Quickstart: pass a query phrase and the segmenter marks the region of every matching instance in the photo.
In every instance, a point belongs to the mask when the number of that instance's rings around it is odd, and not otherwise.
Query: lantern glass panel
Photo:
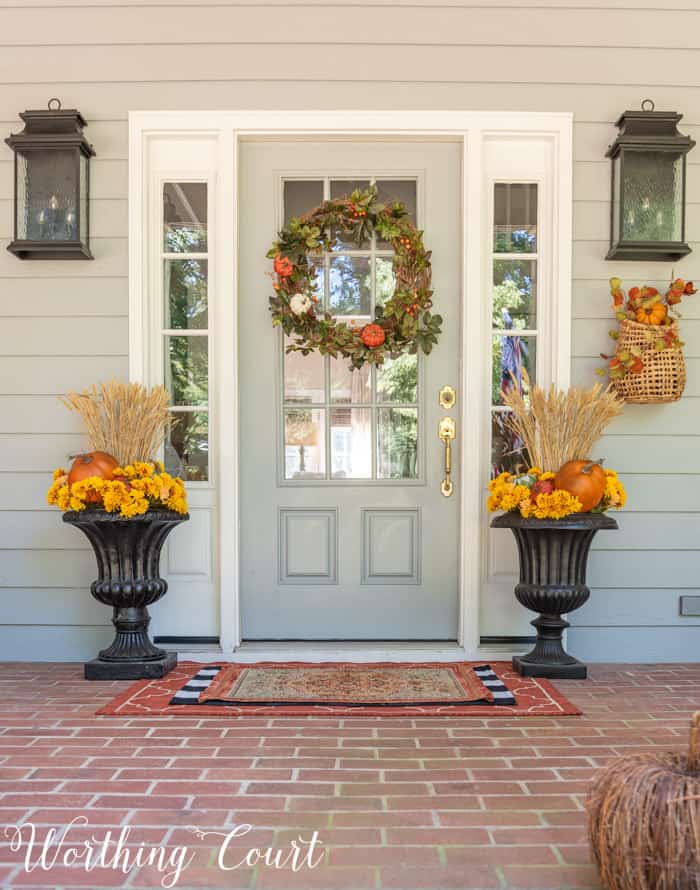
[[[78,212],[77,201],[78,191],[76,154],[74,150],[51,150],[50,152],[36,150],[17,153],[17,231],[19,239],[34,241],[75,241],[78,237]]]
[[[622,172],[623,207],[622,218],[622,241],[673,242],[682,241],[683,201],[683,155],[664,151],[628,151],[623,151]]]
[[[80,239],[83,243],[87,243],[88,239],[88,221],[89,217],[88,210],[88,194],[89,190],[88,173],[88,159],[84,155],[80,154],[80,212],[79,217]]]
[[[612,160],[613,167],[612,174],[613,191],[612,194],[612,239],[613,243],[618,243],[620,239],[620,208],[621,186],[621,160],[622,156],[621,154]]]

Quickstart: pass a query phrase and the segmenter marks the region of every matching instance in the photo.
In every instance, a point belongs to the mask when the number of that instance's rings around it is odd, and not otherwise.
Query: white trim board
[[[333,662],[344,662],[371,663],[375,662],[416,663],[439,662],[448,663],[469,660],[498,661],[509,660],[512,654],[521,654],[525,649],[513,651],[507,646],[499,647],[482,647],[473,659],[463,647],[456,643],[427,643],[325,642],[244,642],[233,652],[225,652],[219,647],[195,647],[178,651],[179,660],[201,663],[224,662],[252,664],[260,662],[278,662],[301,661],[314,663]]]
[[[220,381],[237,379],[237,153],[239,142],[247,138],[359,138],[393,140],[398,138],[449,139],[463,142],[463,295],[486,294],[490,271],[486,260],[490,238],[485,238],[488,217],[485,166],[490,146],[512,142],[515,158],[520,144],[538,142],[547,146],[549,199],[550,250],[547,330],[551,340],[543,381],[568,386],[570,368],[572,200],[572,114],[535,112],[403,111],[136,111],[129,114],[129,172],[130,378],[150,384],[160,382],[153,358],[153,284],[146,240],[152,224],[148,198],[154,175],[162,179],[165,171],[152,169],[153,148],[164,141],[181,148],[197,140],[207,147],[209,157],[189,171],[179,151],[177,167],[167,170],[167,175],[206,176],[214,187],[215,231],[211,255],[219,298],[214,297],[210,327],[217,335],[212,347],[212,406],[215,499],[219,507],[214,523],[217,545],[213,571],[220,598],[220,632],[222,656],[244,655],[250,643],[241,647],[238,572],[238,459],[236,386],[223,386]],[[473,544],[483,538],[484,508],[484,480],[472,471],[475,454],[485,467],[488,413],[473,406],[483,406],[488,387],[485,300],[481,300],[481,324],[470,323],[463,312],[460,416],[461,538],[459,645],[451,649],[451,656],[470,659],[507,656],[505,651],[480,649],[480,594],[484,577],[484,548]],[[402,659],[414,658],[419,650],[437,659],[446,646],[434,645],[433,650],[413,647],[399,649]],[[309,643],[296,653],[311,657],[317,646]],[[360,660],[361,652],[378,652],[368,643],[351,656]],[[286,647],[282,644],[264,650],[279,656]],[[394,650],[390,643],[382,652]]]

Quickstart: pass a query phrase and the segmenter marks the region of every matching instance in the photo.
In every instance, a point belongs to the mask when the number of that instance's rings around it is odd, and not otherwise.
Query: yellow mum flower
[[[542,475],[543,471],[538,467],[531,467],[528,471],[527,475],[531,475],[539,477]]]
[[[81,511],[86,508],[86,504],[79,498],[75,496],[70,496],[69,501],[69,506],[71,510],[76,511]]]
[[[556,490],[551,493],[541,493],[536,497],[534,513],[535,517],[541,519],[559,519],[582,510],[582,505],[578,498],[563,490]]]
[[[62,468],[58,468],[53,471],[53,480],[56,481],[62,477],[67,476],[67,471]]]
[[[519,502],[525,499],[529,499],[531,495],[531,491],[527,486],[523,485],[516,485],[513,490],[513,494],[517,501]]]
[[[540,477],[539,481],[544,481],[552,479],[554,479],[556,475],[554,472],[545,472],[540,475]]]
[[[107,512],[115,512],[120,509],[123,503],[128,500],[128,494],[125,485],[120,481],[112,481],[107,484],[103,493],[103,503],[104,507]]]
[[[128,518],[146,513],[149,507],[148,501],[142,498],[138,498],[126,503],[124,503],[121,508],[120,515],[125,518]]]
[[[519,509],[520,513],[523,518],[528,518],[534,512],[535,506],[530,499],[526,500],[520,502]]]

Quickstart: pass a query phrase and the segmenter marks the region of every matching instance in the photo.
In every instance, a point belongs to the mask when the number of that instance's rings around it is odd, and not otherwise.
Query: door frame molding
[[[238,474],[238,413],[237,394],[238,144],[246,138],[393,138],[450,139],[462,142],[462,237],[463,241],[462,294],[483,294],[488,280],[485,246],[487,196],[484,187],[484,156],[488,140],[537,140],[548,144],[551,163],[553,261],[550,312],[551,382],[567,387],[570,373],[572,211],[572,114],[567,112],[376,111],[239,111],[137,111],[129,113],[129,355],[130,379],[152,385],[161,381],[152,359],[153,338],[148,326],[153,290],[147,238],[150,232],[151,147],[155,142],[200,139],[210,142],[216,160],[213,258],[216,289],[212,302],[217,342],[212,349],[210,406],[214,417],[212,441],[217,508],[214,570],[220,597],[220,636],[222,655],[231,657],[241,644],[238,559],[239,497]],[[462,347],[460,427],[462,431],[459,453],[461,534],[459,644],[452,657],[477,658],[488,654],[480,646],[479,612],[482,575],[481,547],[465,545],[465,541],[481,541],[484,493],[482,481],[472,469],[475,454],[482,467],[487,436],[485,410],[467,411],[467,407],[484,407],[488,384],[485,376],[487,339],[484,335],[485,301],[481,301],[481,324],[467,323],[467,312],[462,312]],[[296,657],[313,656],[313,642]],[[444,653],[445,644],[435,644],[435,654]],[[424,659],[431,659],[431,650],[421,648]]]

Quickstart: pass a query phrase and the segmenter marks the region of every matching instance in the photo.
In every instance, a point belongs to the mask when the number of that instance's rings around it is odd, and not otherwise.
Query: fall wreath
[[[387,356],[393,357],[403,353],[430,352],[441,331],[442,317],[431,313],[432,303],[430,252],[423,245],[422,234],[410,221],[407,210],[401,202],[381,203],[376,186],[363,190],[357,190],[346,196],[326,201],[302,216],[294,218],[280,231],[267,256],[274,261],[273,286],[276,294],[269,299],[273,325],[280,326],[290,340],[286,352],[298,351],[306,355],[317,350],[324,355],[348,357],[353,368],[361,368],[365,363],[382,364]],[[332,315],[315,294],[316,279],[325,254],[334,250],[338,236],[348,237],[361,249],[375,234],[390,244],[394,252],[392,265],[395,287],[390,299],[376,307],[374,320],[361,326],[355,321],[348,322]]]

